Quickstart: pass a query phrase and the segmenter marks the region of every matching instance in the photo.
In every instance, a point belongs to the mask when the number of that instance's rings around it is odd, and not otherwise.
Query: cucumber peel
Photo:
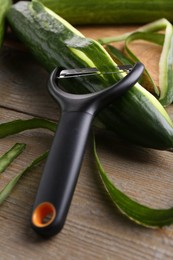
[[[164,209],[157,209],[151,208],[141,204],[134,200],[129,197],[117,188],[114,184],[109,178],[107,174],[104,170],[99,159],[96,148],[96,144],[94,140],[94,154],[99,174],[105,188],[112,201],[120,211],[130,219],[139,224],[146,227],[155,228],[162,227],[166,225],[169,225],[173,223],[173,206],[172,208]]]
[[[162,50],[159,63],[159,90],[155,85],[149,73],[145,70],[147,81],[147,85],[149,82],[150,88],[153,89],[152,93],[156,95],[163,106],[167,106],[172,103],[173,99],[173,41],[173,28],[171,23],[164,18],[146,25],[141,27],[135,31],[128,33],[122,35],[117,37],[111,37],[99,39],[99,43],[106,44],[113,42],[124,41],[125,43],[124,51],[129,58],[134,61],[138,60],[134,53],[130,50],[129,43],[130,43],[136,40],[143,40],[155,43],[162,46]],[[161,31],[165,30],[164,35]]]

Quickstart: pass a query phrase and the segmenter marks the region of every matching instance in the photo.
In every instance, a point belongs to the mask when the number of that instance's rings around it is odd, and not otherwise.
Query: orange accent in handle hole
[[[47,202],[42,202],[44,203],[39,204],[35,209],[32,215],[32,221],[33,225],[34,225],[41,228],[49,226],[54,220],[56,215],[56,211],[54,207],[51,203]]]

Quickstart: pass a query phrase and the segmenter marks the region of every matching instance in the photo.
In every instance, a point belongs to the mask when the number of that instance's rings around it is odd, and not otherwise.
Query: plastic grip
[[[41,180],[33,209],[32,218],[32,226],[36,231],[38,233],[44,236],[50,236],[55,234],[61,230],[64,224],[78,177],[89,131],[93,117],[92,115],[84,112],[63,112],[54,139],[43,173]]]

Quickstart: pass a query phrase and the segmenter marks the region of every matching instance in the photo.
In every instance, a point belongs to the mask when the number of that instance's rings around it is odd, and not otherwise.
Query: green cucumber
[[[8,21],[16,34],[27,46],[44,67],[50,71],[58,66],[67,68],[86,67],[96,67],[100,70],[104,70],[108,71],[116,69],[116,65],[109,55],[98,42],[86,38],[66,21],[36,1],[30,2],[19,2],[11,7],[7,14]],[[146,147],[150,147],[158,149],[169,149],[173,147],[173,125],[168,115],[164,109],[154,96],[138,84],[137,84],[120,99],[101,112],[98,116],[99,120],[104,124],[106,128],[118,134],[129,141]],[[87,91],[96,91],[105,87],[120,79],[119,74],[115,76],[110,74],[105,77],[100,77],[100,84],[96,84],[89,76],[87,80],[82,80],[79,89],[79,83],[77,86],[71,83],[71,87],[78,93],[83,93]]]
[[[12,2],[11,0],[0,0],[0,48],[2,45],[3,39],[5,27],[5,16],[7,11],[10,6],[11,6]]]
[[[164,17],[173,23],[173,1],[169,0],[145,0],[145,4],[143,0],[87,0],[83,1],[73,0],[74,1],[66,0],[38,0],[46,6],[51,9],[58,14],[68,21],[73,24],[122,24],[138,24],[147,23]]]

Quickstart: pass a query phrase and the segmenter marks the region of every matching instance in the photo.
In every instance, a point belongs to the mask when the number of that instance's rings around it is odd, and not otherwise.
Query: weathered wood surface
[[[168,227],[154,230],[138,226],[119,213],[110,201],[99,179],[92,156],[91,145],[89,141],[78,182],[64,229],[60,234],[48,240],[44,240],[37,236],[30,227],[30,218],[31,210],[43,167],[43,163],[24,176],[0,209],[0,259],[40,259],[91,260],[100,259],[105,260],[120,259],[124,260],[157,259],[173,259],[173,225]],[[158,151],[136,147],[115,139],[107,133],[101,132],[98,137],[98,150],[104,167],[119,188],[130,196],[147,205],[158,208],[173,207],[173,171],[172,154],[164,151]],[[59,115],[57,104],[50,98],[46,86],[48,75],[28,53],[4,46],[0,55],[0,122],[4,122],[19,118],[24,119],[36,116],[57,120]],[[49,148],[53,137],[49,131],[35,130],[26,132],[0,140],[0,154],[4,152],[16,142],[25,142],[28,146],[21,156],[13,162],[11,166],[0,177],[0,189],[13,176],[19,172],[37,155]],[[158,81],[158,62],[160,51],[158,46],[136,42],[133,47],[150,70],[157,83]],[[111,27],[88,27],[79,28],[86,36],[94,38],[119,34],[132,28],[117,27]],[[169,113],[173,114],[173,107],[169,106]]]

